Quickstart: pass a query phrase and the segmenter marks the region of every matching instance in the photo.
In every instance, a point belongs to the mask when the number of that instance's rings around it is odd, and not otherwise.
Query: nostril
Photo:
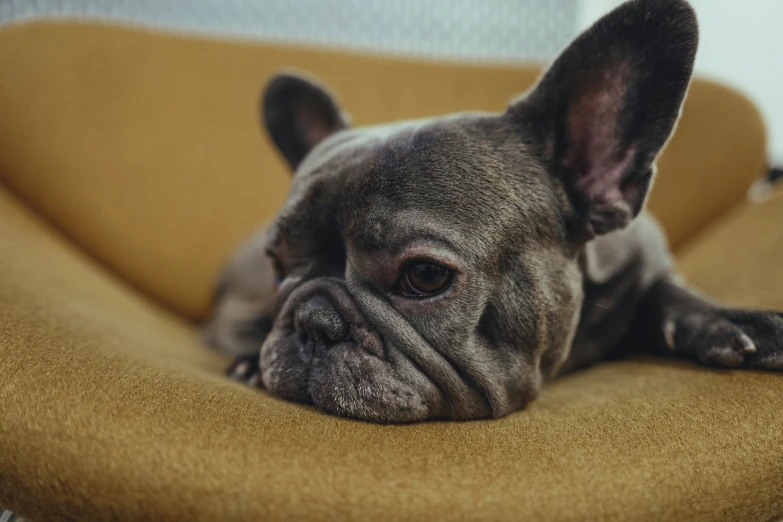
[[[294,323],[296,331],[313,341],[328,341],[334,343],[347,339],[348,333],[348,326],[330,302],[322,296],[315,296],[301,305],[296,311]]]

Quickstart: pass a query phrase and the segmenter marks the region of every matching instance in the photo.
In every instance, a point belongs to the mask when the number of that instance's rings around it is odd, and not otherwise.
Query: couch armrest
[[[689,283],[703,290],[713,297],[736,306],[760,307],[783,310],[783,185],[775,187],[770,197],[759,203],[743,203],[730,212],[694,240],[684,246],[678,254],[678,264]]]
[[[753,182],[761,178],[768,168],[766,149],[767,136],[764,121],[758,109],[746,96],[727,86],[707,80],[696,78],[691,85],[675,132],[658,161],[659,172],[649,199],[649,208],[666,230],[670,244],[674,250],[691,240],[746,198],[747,191]]]

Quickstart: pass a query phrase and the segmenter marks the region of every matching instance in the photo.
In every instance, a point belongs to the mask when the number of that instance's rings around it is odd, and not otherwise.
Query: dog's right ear
[[[566,190],[574,211],[567,224],[581,242],[626,226],[642,209],[653,178],[655,160],[674,129],[691,77],[698,41],[698,28],[695,13],[685,0],[633,0],[623,4],[599,20],[564,50],[530,93],[512,104],[507,113],[519,127],[525,127],[554,176]]]
[[[281,153],[294,171],[309,152],[319,143],[332,134],[349,126],[348,118],[340,109],[332,95],[316,82],[295,74],[279,73],[268,82],[261,99],[261,118],[265,127]]]

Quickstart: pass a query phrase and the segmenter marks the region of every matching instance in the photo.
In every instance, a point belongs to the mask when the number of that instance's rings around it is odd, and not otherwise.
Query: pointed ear
[[[692,8],[684,0],[633,0],[622,5],[602,18],[572,43],[557,59],[528,94],[510,106],[508,113],[526,134],[534,136],[534,146],[540,150],[553,174],[563,185],[573,208],[572,225],[578,236],[585,240],[626,226],[642,210],[652,179],[654,161],[674,128],[689,84],[698,41],[697,22]]]
[[[265,127],[279,150],[294,171],[309,152],[319,143],[332,134],[349,126],[348,116],[342,113],[335,100],[326,89],[313,80],[307,79],[299,75],[288,73],[278,73],[268,83],[262,95],[261,104],[261,117]]]

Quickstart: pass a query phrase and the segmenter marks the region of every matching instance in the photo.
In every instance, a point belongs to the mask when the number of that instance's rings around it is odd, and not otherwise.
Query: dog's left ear
[[[261,120],[279,150],[294,171],[309,152],[319,143],[334,133],[350,126],[349,117],[340,108],[334,97],[317,81],[296,73],[282,72],[275,75],[266,85],[261,98]]]
[[[562,183],[574,210],[570,227],[578,239],[583,240],[624,227],[642,210],[653,175],[653,163],[675,126],[691,75],[698,41],[697,21],[692,9],[684,0],[635,0],[622,5],[602,18],[578,38],[563,52],[530,92],[510,106],[507,113],[534,141],[555,177]]]

